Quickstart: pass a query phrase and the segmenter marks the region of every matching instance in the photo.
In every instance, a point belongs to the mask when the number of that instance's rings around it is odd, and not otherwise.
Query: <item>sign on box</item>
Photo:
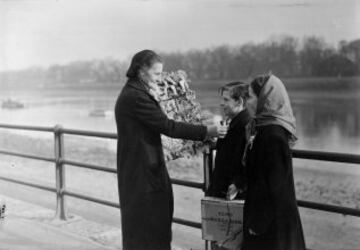
[[[243,235],[243,216],[244,200],[236,200],[230,201],[223,199],[211,197],[206,197],[201,200],[202,226],[202,238],[205,240],[214,241],[218,244],[228,249],[240,249],[242,241]]]

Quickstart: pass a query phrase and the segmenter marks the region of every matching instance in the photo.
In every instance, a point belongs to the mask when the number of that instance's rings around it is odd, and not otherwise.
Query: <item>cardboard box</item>
[[[225,248],[230,249],[240,249],[242,243],[243,233],[243,216],[244,200],[236,200],[230,201],[223,199],[211,197],[206,197],[201,200],[202,231],[202,237],[204,240],[215,241],[219,245]]]

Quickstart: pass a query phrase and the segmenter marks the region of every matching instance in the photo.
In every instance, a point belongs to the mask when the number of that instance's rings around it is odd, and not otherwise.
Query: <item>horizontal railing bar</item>
[[[52,187],[45,186],[33,183],[23,181],[11,178],[0,176],[0,180],[1,180],[5,181],[22,185],[33,187],[35,188],[44,190],[52,192],[56,192],[56,188]]]
[[[39,160],[51,162],[55,162],[55,158],[49,157],[36,156],[36,155],[27,154],[16,152],[7,151],[3,150],[0,150],[0,154],[13,156],[25,158],[37,160]]]
[[[69,134],[79,136],[97,137],[113,139],[117,139],[117,134],[115,133],[106,132],[90,131],[82,130],[68,129],[62,128],[61,127],[60,132],[64,134]]]
[[[61,159],[61,162],[64,164],[72,165],[73,166],[85,168],[90,169],[107,172],[113,173],[117,173],[117,170],[115,169],[89,164],[79,162],[65,159]],[[171,182],[176,185],[178,185],[190,187],[194,188],[203,189],[204,185],[203,183],[199,183],[195,182],[187,181],[176,179],[171,179]]]
[[[106,167],[98,166],[96,165],[83,163],[75,161],[64,159],[59,160],[64,164],[71,165],[77,167],[85,168],[90,169],[107,172],[113,173],[117,173],[117,170],[115,169],[110,168]]]
[[[320,203],[313,202],[309,201],[299,200],[297,202],[298,206],[302,207],[307,208],[318,210],[335,213],[339,213],[345,215],[350,215],[358,217],[360,217],[360,210],[358,209],[345,207],[332,205]]]
[[[54,127],[50,127],[34,126],[19,125],[3,124],[0,123],[0,128],[7,129],[25,130],[35,131],[48,132],[54,132],[55,130],[55,128]]]
[[[73,192],[67,190],[63,190],[62,194],[69,196],[85,200],[101,204],[117,208],[120,208],[120,205],[117,203],[112,202],[96,198],[81,194]],[[197,228],[201,228],[201,223],[187,220],[182,219],[178,218],[173,218],[173,222],[176,223],[192,227]]]
[[[294,153],[293,154],[293,158],[303,159],[310,160],[314,160],[327,161],[344,163],[359,164],[360,164],[360,155],[358,154],[337,153],[335,152],[314,151],[310,150],[302,150],[295,149],[291,151]],[[215,146],[211,145],[211,150],[215,151],[216,150]]]
[[[187,220],[179,218],[174,217],[176,218],[173,218],[173,222],[179,224],[187,226],[196,228],[201,229],[202,227],[201,223]]]
[[[358,209],[344,207],[313,202],[309,201],[298,200],[298,205],[301,207],[330,212],[343,214],[346,215],[350,215],[360,217],[360,210]],[[118,208],[120,207],[119,204],[104,200],[80,194],[66,190],[63,190],[63,194],[77,198],[78,198],[113,207]],[[32,183],[10,178],[0,176],[0,180],[32,187],[52,192],[56,192],[55,188]],[[183,220],[174,218],[174,222],[176,222],[180,224],[201,228],[201,224],[200,223]]]
[[[81,199],[97,203],[116,208],[120,208],[120,205],[117,203],[112,202],[97,198],[81,194],[67,190],[63,190],[62,193],[62,194],[73,197],[80,199]]]
[[[177,179],[172,178],[171,180],[172,184],[184,186],[189,187],[200,189],[203,189],[204,187],[204,183],[200,183],[196,182],[188,181]]]
[[[346,163],[360,164],[360,155],[350,154],[341,153],[329,152],[314,151],[302,150],[293,150],[293,157],[296,158],[311,160],[315,160],[328,161]]]

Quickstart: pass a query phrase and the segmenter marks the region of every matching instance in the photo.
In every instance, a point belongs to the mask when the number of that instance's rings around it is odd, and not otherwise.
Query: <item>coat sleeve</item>
[[[167,117],[156,102],[149,96],[142,93],[136,96],[134,108],[132,111],[132,115],[139,121],[151,129],[161,134],[174,138],[179,138],[183,139],[196,140],[200,141],[205,139],[207,132],[207,128],[202,125],[194,125],[182,122],[177,122]]]
[[[245,168],[242,162],[243,155],[246,142],[245,143],[245,138],[239,135],[238,138],[239,142],[236,145],[234,156],[231,161],[231,166],[233,178],[232,179],[232,183],[238,188],[244,191],[245,190],[247,185],[246,181],[246,177]]]
[[[211,196],[222,198],[224,198],[226,194],[226,190],[224,190],[224,186],[226,185],[224,180],[225,178],[223,175],[221,170],[218,169],[220,168],[215,168],[214,171],[208,192],[208,195]]]
[[[290,150],[288,144],[282,138],[274,137],[268,139],[266,145],[262,145],[263,149],[263,158],[261,166],[259,166],[259,177],[255,187],[255,196],[253,209],[251,218],[250,219],[249,228],[259,234],[265,233],[272,222],[275,218],[275,206],[280,206],[283,204],[277,204],[279,199],[283,195],[284,187],[289,175],[289,164]]]

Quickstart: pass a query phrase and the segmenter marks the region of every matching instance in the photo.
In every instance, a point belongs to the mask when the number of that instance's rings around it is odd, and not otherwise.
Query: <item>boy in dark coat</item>
[[[224,138],[220,138],[217,140],[216,149],[215,168],[211,184],[209,190],[208,195],[223,198],[233,199],[234,198],[243,198],[246,190],[246,178],[245,169],[242,160],[249,133],[249,124],[251,119],[247,110],[245,109],[244,104],[248,97],[248,84],[241,82],[232,82],[220,88],[220,93],[222,97],[221,108],[226,119],[229,124],[228,132]]]

